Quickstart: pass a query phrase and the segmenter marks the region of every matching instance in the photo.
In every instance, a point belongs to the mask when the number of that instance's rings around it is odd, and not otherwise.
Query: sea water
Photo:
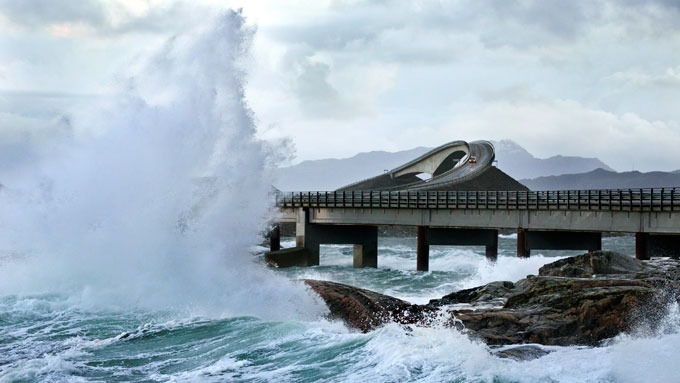
[[[676,363],[680,346],[680,316],[678,307],[669,307],[664,326],[656,333],[640,331],[618,336],[600,347],[543,347],[551,353],[531,361],[497,358],[489,347],[445,326],[403,328],[391,323],[365,335],[327,318],[324,304],[298,280],[308,277],[352,284],[421,304],[456,290],[498,280],[514,281],[536,272],[541,265],[578,252],[537,252],[525,260],[514,255],[516,237],[500,236],[498,261],[492,264],[485,259],[483,248],[431,246],[430,272],[415,272],[415,238],[380,238],[378,269],[353,269],[351,246],[322,246],[320,267],[273,269],[264,266],[260,235],[273,211],[269,203],[269,170],[277,152],[255,138],[255,120],[243,97],[244,65],[251,33],[238,13],[230,12],[186,35],[175,37],[116,84],[109,98],[82,107],[66,119],[71,139],[55,143],[31,164],[0,174],[0,382],[410,382],[680,382],[680,369]],[[628,236],[604,238],[603,249],[633,253],[633,239]]]

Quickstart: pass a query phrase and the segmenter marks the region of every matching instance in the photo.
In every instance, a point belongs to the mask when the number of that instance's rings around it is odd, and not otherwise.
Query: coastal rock
[[[595,345],[604,340],[630,330],[643,319],[646,326],[653,328],[663,316],[670,299],[678,300],[680,296],[680,261],[668,259],[658,259],[642,262],[618,253],[598,251],[556,261],[541,268],[538,276],[530,276],[515,283],[502,281],[452,293],[423,305],[415,305],[405,301],[367,290],[333,282],[306,280],[307,284],[323,298],[329,307],[332,317],[342,319],[349,325],[365,332],[372,330],[390,321],[402,324],[432,325],[435,320],[460,330],[491,345],[505,345],[531,343],[546,345]]]
[[[329,308],[331,318],[343,319],[347,324],[364,332],[372,330],[390,321],[394,321],[403,324],[413,324],[426,322],[426,318],[436,310],[426,306],[413,305],[408,302],[372,291],[334,282],[311,280],[305,280],[306,284],[323,298]]]
[[[536,345],[521,345],[495,350],[491,352],[496,356],[502,358],[507,358],[512,359],[518,361],[524,361],[528,360],[537,359],[550,353],[550,351],[544,349]]]
[[[539,275],[544,276],[578,277],[585,278],[595,275],[624,274],[638,273],[650,268],[642,262],[634,258],[615,252],[610,252],[597,251],[580,256],[567,258],[545,265],[539,269]]]
[[[546,345],[595,345],[600,341],[614,336],[629,329],[638,313],[653,301],[656,289],[644,281],[628,280],[597,280],[539,276],[526,279],[521,284],[521,292],[510,295],[503,307],[481,310],[449,310],[449,314],[464,323],[466,330],[469,334],[480,338],[489,344],[536,343]]]

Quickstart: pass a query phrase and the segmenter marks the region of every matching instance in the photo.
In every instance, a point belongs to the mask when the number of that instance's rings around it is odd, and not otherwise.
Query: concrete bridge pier
[[[418,226],[417,231],[417,271],[429,271],[429,232],[430,228],[427,226]]]
[[[417,271],[427,271],[429,268],[429,245],[475,246],[482,245],[486,247],[485,252],[487,259],[494,261],[497,259],[498,247],[498,230],[494,229],[472,229],[450,228],[436,228],[425,226],[418,226],[417,253]]]
[[[522,228],[517,228],[517,256],[521,258],[528,258],[530,255],[530,249],[527,238],[527,231]]]
[[[635,232],[635,257],[640,260],[650,260],[648,248],[649,234],[642,232]]]
[[[277,224],[274,224],[269,233],[269,237],[270,251],[277,251],[281,249],[281,235],[280,224],[276,223]]]
[[[598,232],[553,231],[532,231],[522,228],[518,228],[517,235],[517,253],[518,257],[529,257],[531,250],[583,250],[592,251],[601,250],[601,242],[602,234]]]

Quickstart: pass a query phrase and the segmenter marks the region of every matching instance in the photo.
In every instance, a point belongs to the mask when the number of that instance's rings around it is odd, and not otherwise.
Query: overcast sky
[[[205,0],[199,1],[123,0],[0,0],[0,148],[6,152],[26,144],[45,141],[55,134],[47,122],[74,103],[105,91],[125,67],[166,40],[202,23],[225,7],[239,8],[256,31],[247,63],[249,73],[245,92],[256,117],[259,135],[265,139],[291,138],[296,148],[296,160],[351,156],[365,150],[397,151],[420,146],[436,146],[452,140],[512,139],[540,158],[557,154],[597,157],[618,171],[680,170],[680,0],[494,1],[353,1]]]

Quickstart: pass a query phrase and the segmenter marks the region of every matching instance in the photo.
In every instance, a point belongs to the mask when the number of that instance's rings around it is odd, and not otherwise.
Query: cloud
[[[676,69],[680,26],[666,25],[667,15],[676,15],[677,7],[660,1],[634,2],[604,0],[563,2],[558,1],[486,2],[443,0],[435,2],[408,2],[397,7],[386,1],[333,1],[326,9],[320,7],[300,18],[288,17],[260,27],[258,39],[267,42],[266,56],[260,56],[270,66],[258,69],[254,76],[268,78],[266,82],[255,81],[248,92],[258,96],[252,107],[265,126],[277,126],[266,135],[293,135],[301,159],[348,155],[360,150],[407,149],[417,146],[434,146],[453,139],[514,139],[539,155],[569,154],[595,156],[601,152],[610,165],[627,171],[631,153],[641,141],[646,147],[668,147],[667,142],[678,142],[673,129],[680,119],[671,101],[679,97],[673,85],[678,69],[654,74],[659,67]],[[651,91],[644,93],[621,84],[625,81],[635,81],[640,85],[668,82],[663,98]]]
[[[30,1],[20,0],[0,0],[0,12],[7,17],[14,23],[29,28],[40,28],[47,25],[70,23],[82,23],[90,25],[95,25],[104,24],[108,22],[107,10],[101,1],[95,0],[34,0]]]
[[[612,75],[605,78],[604,80],[609,80],[640,87],[655,86],[676,88],[680,90],[680,65],[674,68],[672,67],[667,68],[662,74],[650,74],[634,70],[632,70],[617,72]]]
[[[123,1],[87,0],[0,0],[0,14],[14,26],[30,31],[45,31],[56,37],[83,36],[93,35],[108,36],[135,33],[165,33],[172,32],[177,33],[179,29],[186,27],[187,21],[195,18],[197,14],[204,12],[205,8],[182,1],[170,1],[160,5],[146,7],[141,10],[133,9]]]
[[[295,82],[295,91],[298,96],[301,107],[308,115],[316,117],[320,116],[329,117],[341,117],[344,113],[344,109],[351,107],[343,101],[337,91],[328,83],[328,77],[330,73],[330,69],[328,65],[320,62],[314,62],[309,60],[305,60],[299,63],[298,75]]]
[[[561,1],[524,0],[520,2],[451,0],[406,2],[394,7],[394,2],[361,0],[293,2],[231,0],[240,3],[251,20],[261,20],[254,41],[246,93],[258,121],[261,136],[276,139],[293,137],[301,160],[353,154],[361,150],[397,150],[420,146],[435,146],[452,139],[512,138],[538,155],[575,154],[594,156],[602,151],[610,165],[624,170],[631,168],[625,162],[640,141],[646,146],[668,147],[667,142],[678,143],[674,132],[680,122],[677,109],[680,38],[680,4],[676,1],[646,0],[591,0]],[[67,89],[84,93],[96,85],[97,73],[111,72],[130,61],[131,53],[154,45],[162,37],[181,34],[184,27],[201,22],[210,5],[194,6],[190,1],[146,1],[137,9],[124,0],[40,1],[47,9],[31,10],[20,0],[0,0],[0,31],[10,21],[26,35],[2,41],[11,53],[0,54],[0,68],[5,68],[0,87],[16,89]],[[643,135],[638,141],[631,132]]]
[[[473,113],[459,116],[448,123],[448,126],[454,126],[482,137],[498,140],[506,138],[514,139],[540,158],[559,154],[597,157],[619,171],[629,170],[634,166],[639,170],[674,170],[680,160],[676,148],[680,146],[680,127],[677,123],[645,120],[635,113],[616,114],[588,107],[575,100],[545,99],[531,98],[514,102],[504,101],[491,101]]]

